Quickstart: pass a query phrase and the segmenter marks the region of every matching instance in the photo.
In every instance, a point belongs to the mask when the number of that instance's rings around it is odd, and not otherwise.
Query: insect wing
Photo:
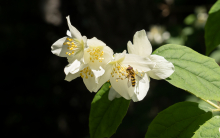
[[[128,79],[127,85],[129,89],[130,86],[131,88],[132,83],[131,82],[131,76],[129,74]]]
[[[136,78],[141,82],[144,83],[146,82],[143,77],[140,76],[136,74]]]

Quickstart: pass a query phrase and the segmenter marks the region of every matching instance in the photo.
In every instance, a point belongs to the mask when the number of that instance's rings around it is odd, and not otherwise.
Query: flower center
[[[89,76],[93,77],[94,76],[90,68],[88,67],[84,68],[84,69],[80,71],[80,75],[83,79],[85,77],[87,80]]]
[[[143,74],[141,74],[145,72],[142,71],[142,73],[137,72],[139,71],[134,71],[133,68],[131,69],[130,70],[131,66],[125,67],[127,66],[123,66],[119,63],[116,63],[113,68],[112,73],[111,71],[111,76],[116,78],[116,82],[118,82],[119,79],[123,80],[127,78],[129,79],[132,75],[135,76],[137,75],[138,78],[142,78],[143,76]],[[134,76],[133,78],[135,78]]]
[[[100,48],[90,48],[86,51],[90,54],[90,61],[95,62],[93,61],[99,60],[97,61],[102,62],[104,59],[103,54],[104,56],[104,51],[100,50]]]
[[[63,45],[68,45],[67,49],[70,49],[68,50],[70,51],[65,53],[70,56],[71,55],[75,53],[77,46],[75,41],[74,43],[74,40],[70,38],[67,38],[66,41],[68,42],[64,42]]]
[[[126,71],[127,67],[123,66],[120,65],[120,63],[116,63],[114,66],[112,71],[111,74],[112,77],[116,77],[116,82],[118,82],[118,79],[125,80],[123,79],[127,79],[125,78],[129,75],[128,74]]]

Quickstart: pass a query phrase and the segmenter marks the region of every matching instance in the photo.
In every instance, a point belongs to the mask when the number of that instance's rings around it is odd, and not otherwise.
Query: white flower
[[[81,34],[75,27],[71,25],[70,21],[69,16],[67,16],[67,20],[70,32],[68,30],[67,33],[68,37],[64,37],[58,40],[52,45],[51,50],[52,48],[52,53],[58,56],[63,57],[67,57],[69,63],[71,63],[75,61],[76,60],[81,61],[83,57],[84,53],[84,48],[86,47],[87,39],[86,37],[81,35]]]
[[[76,59],[73,63],[68,65],[65,69],[66,76],[65,80],[70,81],[76,78],[81,76],[81,77],[87,88],[90,92],[93,92],[96,88],[98,84],[98,82],[97,78],[101,76],[104,72],[103,68],[98,71],[92,71],[88,65],[89,64],[85,64],[77,60]],[[96,73],[96,77],[95,75]]]
[[[140,30],[142,31],[137,31],[134,36],[133,40],[134,44],[130,43],[132,42],[130,40],[127,45],[128,51],[130,54],[134,54],[138,55],[142,57],[148,58],[152,61],[156,63],[156,65],[153,69],[146,73],[152,78],[157,79],[164,79],[168,77],[174,72],[174,68],[173,64],[165,59],[164,57],[156,55],[151,55],[152,51],[152,47],[147,37],[145,30]]]
[[[70,81],[70,77],[71,79],[75,79],[76,77],[75,75],[80,71],[86,67],[86,66],[84,63],[83,54],[84,56],[84,50],[87,46],[87,40],[86,36],[82,36],[80,32],[73,26],[71,25],[70,20],[68,15],[67,18],[67,22],[70,31],[67,31],[67,37],[64,37],[58,40],[52,45],[51,50],[52,48],[52,53],[58,56],[63,57],[67,57],[69,64],[65,67],[64,71],[67,76],[66,75],[66,80],[69,81]]]
[[[88,66],[93,70],[99,71],[101,68],[105,68],[105,67],[110,60],[112,59],[113,55],[113,50],[107,46],[106,45],[105,43],[100,40],[96,39],[98,38],[93,37],[92,39],[88,39],[87,43],[88,47],[88,48],[85,49],[84,54],[84,63],[89,65]]]
[[[99,82],[98,78],[104,74],[105,70],[103,69],[112,58],[113,57],[113,53],[112,49],[107,46],[101,41],[94,37],[94,38],[88,40],[87,42],[88,48],[85,49],[84,54],[84,60],[82,61],[75,60],[74,62],[65,67],[65,70],[66,76],[65,80],[70,81],[80,76],[81,76],[88,90],[91,92],[95,91],[96,88]]]
[[[106,44],[96,38],[88,39],[88,42],[86,37],[81,35],[81,34],[76,28],[71,25],[70,20],[68,15],[67,20],[69,28],[70,31],[67,31],[67,37],[64,37],[56,41],[52,46],[52,53],[58,56],[65,57],[67,57],[69,64],[65,67],[64,71],[66,75],[66,76],[65,80],[70,81],[80,76],[82,77],[85,84],[87,88],[90,92],[94,91],[98,84],[98,78],[102,75],[103,75],[105,71],[103,69],[106,65],[112,58],[113,52]]]
[[[164,57],[156,55],[151,55],[152,51],[152,48],[144,30],[135,33],[133,40],[134,44],[132,44],[129,40],[128,45],[128,50],[129,54],[127,55],[136,55],[142,57],[143,59],[140,58],[135,62],[139,62],[140,59],[143,61],[144,59],[153,66],[149,66],[148,70],[143,70],[142,72],[137,68],[135,68],[135,65],[132,65],[135,72],[136,78],[141,75],[145,81],[146,82],[136,79],[136,83],[135,87],[127,88],[129,87],[121,87],[123,86],[127,86],[125,85],[126,81],[120,81],[122,82],[118,85],[114,80],[113,82],[113,76],[110,80],[113,88],[110,89],[109,94],[109,100],[113,100],[114,98],[118,98],[121,96],[127,99],[131,99],[135,102],[142,100],[146,95],[148,91],[150,79],[149,76],[155,79],[164,79],[168,77],[174,72],[174,68],[173,64],[165,59]],[[134,92],[131,90],[130,89],[134,89]],[[124,64],[123,62],[119,64]],[[115,79],[117,80],[117,76]]]
[[[149,79],[145,72],[150,71],[155,65],[153,62],[146,58],[143,58],[137,55],[133,54],[126,54],[126,49],[124,52],[119,54],[117,52],[114,56],[114,59],[108,63],[106,67],[105,66],[105,71],[104,75],[100,77],[99,83],[95,91],[97,91],[104,83],[110,79],[111,86],[112,86],[109,93],[109,100],[111,100],[115,98],[115,97],[119,97],[121,96],[125,98],[126,99],[134,99],[139,101],[143,99],[145,96],[149,87]],[[136,84],[131,86],[131,75],[130,77],[128,70],[127,72],[128,67],[132,67],[136,75],[141,76],[139,77],[135,77],[136,81],[135,80]],[[116,91],[117,93],[114,92]]]

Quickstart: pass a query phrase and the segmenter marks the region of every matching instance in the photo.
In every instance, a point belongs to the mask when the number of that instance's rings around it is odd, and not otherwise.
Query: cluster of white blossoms
[[[100,88],[105,82],[110,81],[111,85],[108,98],[112,100],[115,98],[123,97],[128,100],[131,99],[136,102],[137,101],[141,101],[146,95],[149,89],[150,77],[156,79],[164,79],[170,76],[174,72],[174,68],[173,64],[165,59],[164,57],[156,55],[151,55],[152,51],[152,47],[146,35],[145,29],[135,33],[133,41],[133,45],[130,40],[127,45],[128,51],[127,54],[125,49],[122,53],[113,53],[113,50],[109,47],[103,42],[94,37],[91,39],[87,39],[86,36],[82,36],[80,32],[74,27],[71,25],[70,20],[68,15],[67,22],[69,27],[69,31],[67,31],[67,37],[64,37],[56,41],[52,46],[52,53],[58,56],[63,57],[67,57],[69,64],[65,67],[64,71],[66,75],[65,80],[70,81],[78,77],[82,78],[87,88],[91,92],[97,92]]]

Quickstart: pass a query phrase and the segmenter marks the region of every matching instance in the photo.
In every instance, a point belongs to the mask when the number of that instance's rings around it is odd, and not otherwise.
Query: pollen
[[[115,77],[116,82],[118,82],[118,80],[123,80],[127,78],[127,76],[126,74],[125,76],[127,67],[123,66],[119,63],[116,63],[113,68],[111,74],[112,77]]]
[[[88,79],[89,77],[93,77],[94,75],[90,68],[88,67],[84,68],[84,69],[80,71],[80,75],[83,79],[84,77],[85,75],[85,79]]]
[[[76,50],[77,46],[75,41],[74,43],[74,40],[70,38],[66,38],[66,41],[68,42],[64,42],[63,45],[68,45],[67,49],[70,51],[66,52],[66,54],[70,56],[74,54]]]
[[[99,48],[90,48],[86,51],[89,53],[90,57],[90,62],[91,60],[94,64],[95,61],[102,62],[104,59],[104,51],[103,51]]]

